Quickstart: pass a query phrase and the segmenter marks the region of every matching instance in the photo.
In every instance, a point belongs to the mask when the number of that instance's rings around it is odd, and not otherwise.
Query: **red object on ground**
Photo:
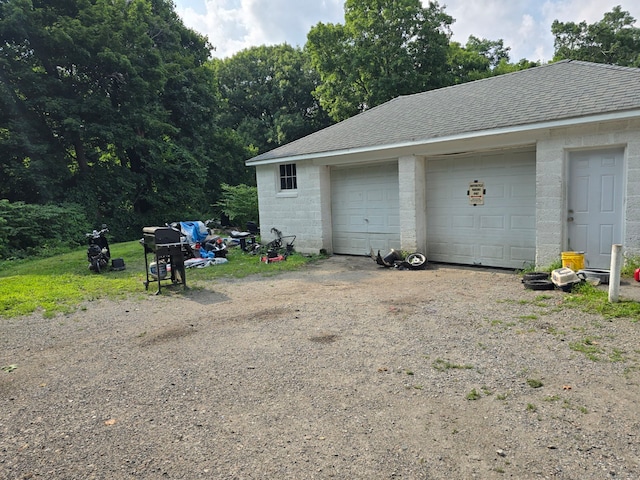
[[[639,268],[635,270],[634,275],[634,279],[639,282],[640,282],[640,268]]]
[[[266,256],[261,257],[261,262],[268,263],[283,261],[287,258],[282,255],[278,255],[274,257],[270,257]]]

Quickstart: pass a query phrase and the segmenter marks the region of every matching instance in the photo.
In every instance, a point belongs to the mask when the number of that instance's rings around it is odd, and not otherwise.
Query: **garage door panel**
[[[371,249],[387,250],[400,247],[399,210],[399,192],[397,163],[343,168],[333,168],[331,175],[332,205],[333,249],[335,253],[362,255],[369,254]],[[343,222],[346,215],[348,223]]]
[[[353,250],[361,252],[366,252],[368,249],[368,238],[360,236],[356,234],[352,235],[338,234],[333,237],[334,249],[337,249],[337,254],[341,251]]]
[[[505,257],[504,251],[504,247],[496,245],[480,245],[480,252],[483,258],[487,258],[491,259],[495,261],[504,261]]]
[[[467,229],[471,230],[474,229],[474,224],[475,218],[471,215],[466,215],[462,216],[458,215],[452,215],[450,224],[452,228],[461,229]]]
[[[364,199],[363,192],[357,191],[349,191],[351,192],[347,192],[346,198],[346,202],[347,202],[351,205],[355,206],[356,205],[363,205],[364,203]]]
[[[367,200],[370,202],[382,202],[385,198],[384,191],[380,190],[377,190],[373,191],[367,191]]]
[[[515,200],[525,199],[527,201],[527,205],[531,197],[535,197],[535,184],[531,184],[529,183],[525,184],[521,183],[517,183],[511,185],[510,197]]]
[[[504,230],[505,225],[504,224],[505,219],[503,215],[495,216],[482,215],[480,218],[480,229],[497,229]]]
[[[432,158],[427,161],[427,236],[428,246],[427,255],[430,260],[466,264],[476,264],[512,268],[521,268],[535,259],[535,152],[531,150],[441,159],[436,159],[432,166]],[[467,192],[472,181],[482,182],[485,188],[484,203],[476,206],[470,205]]]
[[[399,216],[389,214],[387,215],[370,215],[367,217],[368,221],[365,226],[367,232],[373,235],[379,233],[389,234],[399,232]]]
[[[370,234],[368,237],[367,249],[367,253],[372,249],[376,251],[380,250],[382,254],[386,253],[392,248],[399,249],[399,244],[390,244],[388,235],[378,234]]]
[[[529,216],[517,215],[511,215],[510,218],[510,230],[521,230],[530,232],[535,231],[535,217],[530,215]]]
[[[457,172],[462,173],[466,175],[469,171],[469,165],[462,164],[458,163],[454,163],[453,165],[450,165],[449,171]]]
[[[373,233],[376,232],[380,232],[384,231],[388,229],[388,224],[386,217],[382,215],[368,215],[366,224],[367,230]]]
[[[440,172],[448,172],[450,169],[450,165],[447,159],[434,159],[430,161],[430,172],[433,174]]]
[[[451,228],[451,217],[444,215],[435,215],[429,218],[429,224],[432,232],[434,233],[442,229],[446,229]]]
[[[461,258],[468,259],[469,262],[473,257],[474,252],[472,247],[468,244],[456,243],[452,243],[452,253],[455,258]],[[466,263],[468,262],[463,262]]]
[[[340,229],[344,229],[348,224],[348,217],[345,215],[334,215],[332,219],[333,221],[334,228],[336,227],[340,227]]]
[[[357,214],[353,214],[349,216],[349,222],[346,230],[352,232],[362,232],[366,231],[367,225],[362,216]]]
[[[511,259],[524,265],[531,261],[531,258],[535,258],[535,248],[529,247],[511,247],[509,253]]]
[[[495,198],[497,198],[502,199],[506,197],[505,190],[505,185],[499,184],[494,184],[496,185],[492,185],[490,189],[486,191],[485,195],[484,195],[486,199]]]

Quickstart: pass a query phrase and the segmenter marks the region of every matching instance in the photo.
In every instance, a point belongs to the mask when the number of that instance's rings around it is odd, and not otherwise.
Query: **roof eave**
[[[587,124],[640,118],[640,108],[621,112],[613,112],[589,116],[556,120],[545,122],[469,132],[446,136],[381,145],[296,155],[276,157],[260,160],[249,159],[244,163],[248,166],[256,166],[281,163],[291,163],[312,160],[333,159],[360,155],[376,152],[378,155],[397,150],[421,150],[435,145],[484,137],[502,136],[512,134],[532,133],[551,129],[573,127]]]

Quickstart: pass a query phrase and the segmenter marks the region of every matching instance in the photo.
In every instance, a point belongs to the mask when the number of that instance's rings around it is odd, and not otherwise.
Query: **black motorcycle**
[[[105,235],[108,231],[107,226],[103,224],[101,230],[94,230],[90,233],[87,233],[88,243],[87,257],[89,264],[89,270],[99,273],[108,267],[110,259],[110,251],[108,242]]]

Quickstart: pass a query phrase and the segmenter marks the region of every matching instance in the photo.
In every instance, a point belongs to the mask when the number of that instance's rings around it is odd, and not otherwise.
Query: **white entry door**
[[[623,149],[575,152],[570,155],[569,168],[567,230],[568,234],[567,245],[569,251],[582,251],[585,255],[585,265],[591,268],[609,269],[610,265],[611,248],[613,244],[622,243],[624,194],[623,179]]]

